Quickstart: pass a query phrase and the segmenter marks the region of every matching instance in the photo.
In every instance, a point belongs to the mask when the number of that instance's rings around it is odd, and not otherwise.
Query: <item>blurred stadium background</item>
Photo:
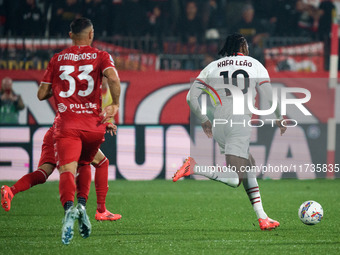
[[[49,60],[54,54],[69,46],[71,42],[68,38],[69,24],[76,17],[84,16],[92,19],[95,29],[95,40],[93,46],[109,52],[114,59],[120,75],[122,87],[121,106],[116,122],[120,125],[117,137],[108,137],[102,148],[110,161],[109,179],[150,180],[157,178],[170,179],[190,151],[189,121],[190,113],[185,98],[191,79],[197,76],[202,68],[218,57],[217,53],[228,33],[241,31],[250,43],[250,55],[260,60],[268,70],[275,86],[297,86],[298,79],[302,79],[298,85],[312,91],[312,100],[305,105],[313,114],[313,118],[302,120],[301,125],[288,131],[282,138],[277,131],[269,126],[254,130],[251,145],[251,150],[258,164],[327,164],[327,123],[334,109],[340,109],[335,103],[340,101],[340,94],[328,88],[332,20],[340,15],[340,1],[298,0],[201,0],[191,1],[169,0],[22,0],[18,1],[0,0],[0,79],[7,76],[13,78],[13,90],[22,97],[26,107],[20,112],[18,125],[0,124],[0,180],[15,180],[28,172],[37,169],[43,136],[53,122],[55,111],[54,100],[39,102],[36,97],[38,85]],[[302,175],[290,174],[265,174],[261,177],[276,179],[284,177],[311,178],[326,177],[327,173],[323,171],[319,173],[308,171]],[[340,163],[340,142],[336,146],[335,163]],[[335,110],[336,123],[340,123],[340,110]],[[55,172],[50,179],[57,180],[59,175]],[[338,172],[327,177],[339,177]],[[297,117],[290,113],[290,118]]]

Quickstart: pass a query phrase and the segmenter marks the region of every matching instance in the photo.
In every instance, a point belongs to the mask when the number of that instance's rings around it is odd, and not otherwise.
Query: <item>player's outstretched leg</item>
[[[43,167],[40,167],[35,171],[25,175],[14,184],[11,188],[12,191],[14,195],[15,195],[20,192],[25,191],[36,185],[45,183],[50,174],[53,172],[54,166],[51,165],[50,168],[46,163],[47,166],[44,168],[48,168],[48,170],[44,170]],[[51,171],[49,168],[53,169]]]
[[[105,205],[107,192],[108,192],[108,171],[109,161],[101,151],[99,150],[96,155],[94,160],[92,163],[95,168],[96,168],[95,175],[95,186],[97,198],[97,208],[95,216],[96,221],[115,221],[121,219],[122,216],[119,214],[114,214],[107,210]]]
[[[54,165],[49,163],[46,163],[42,165],[35,171],[25,175],[16,182],[13,186],[9,187],[5,185],[2,187],[6,187],[5,188],[1,190],[1,204],[5,211],[9,211],[11,208],[11,202],[13,198],[16,194],[20,192],[25,191],[36,185],[45,183],[50,174],[53,172],[55,166]]]
[[[9,186],[3,185],[1,188],[1,205],[4,209],[5,211],[9,211],[11,207],[11,201],[14,195],[13,194]]]
[[[201,166],[197,165],[195,160],[191,157],[188,157],[182,166],[175,174],[173,177],[173,182],[177,181],[181,178],[192,174],[199,175],[203,176],[215,181],[221,182],[235,188],[239,186],[239,178],[237,173],[232,171],[231,170],[226,172],[216,170],[215,168],[213,172],[208,168],[210,167]]]
[[[256,177],[256,172],[247,172],[245,178],[243,179],[243,183],[245,191],[246,191],[250,201],[257,216],[259,224],[261,230],[271,230],[276,228],[280,226],[280,223],[276,221],[269,218],[265,212],[263,208],[260,192],[258,183]],[[249,164],[250,166],[255,165],[255,161],[251,155],[249,155]]]
[[[73,205],[65,211],[65,215],[62,224],[63,222],[62,231],[62,243],[66,245],[68,245],[72,239],[74,234],[74,224],[76,220],[77,218],[78,220],[79,214],[77,207],[76,209]]]

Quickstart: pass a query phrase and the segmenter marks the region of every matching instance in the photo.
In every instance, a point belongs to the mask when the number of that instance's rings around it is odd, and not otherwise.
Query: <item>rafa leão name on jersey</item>
[[[217,63],[218,68],[228,66],[228,65],[245,66],[252,67],[253,63],[246,60],[241,61],[239,60],[224,60]]]
[[[66,53],[58,56],[58,61],[65,60],[77,61],[84,60],[89,60],[96,59],[97,57],[97,53],[84,53],[78,54],[70,53]]]

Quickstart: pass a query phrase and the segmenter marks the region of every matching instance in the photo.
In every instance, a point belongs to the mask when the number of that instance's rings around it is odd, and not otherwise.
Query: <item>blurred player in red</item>
[[[37,170],[31,173],[27,174],[17,181],[14,185],[10,187],[3,185],[1,189],[1,204],[5,211],[9,211],[11,208],[11,202],[14,196],[18,193],[27,190],[36,185],[45,183],[48,178],[53,172],[56,166],[54,154],[53,138],[54,126],[52,126],[45,134],[43,142],[41,155]],[[105,204],[106,197],[108,190],[108,171],[109,161],[102,152],[100,149],[97,153],[91,164],[96,168],[95,175],[95,185],[97,197],[97,209],[95,219],[101,221],[112,221],[119,220],[122,216],[119,214],[114,214],[107,210]],[[104,108],[112,103],[112,99],[107,82],[107,78],[103,77],[102,82],[102,108]],[[90,183],[77,188],[83,188],[85,191],[77,190],[77,198],[81,199],[85,198],[87,202],[87,196],[89,189]],[[82,179],[82,176],[88,176],[90,173],[90,168],[84,166],[77,176],[77,179]],[[107,132],[110,132],[112,136],[116,131],[117,127],[112,124],[107,126]],[[109,121],[113,123],[113,119]]]
[[[11,202],[14,196],[18,193],[27,190],[36,185],[45,183],[48,178],[54,171],[56,164],[54,154],[53,138],[54,126],[52,126],[45,134],[43,142],[41,155],[37,170],[31,173],[25,175],[20,179],[11,187],[4,185],[1,188],[1,204],[5,211],[9,211],[11,208]],[[105,202],[108,189],[108,171],[109,161],[102,152],[103,151],[99,150],[91,164],[96,168],[95,175],[95,185],[97,197],[97,209],[95,217],[96,220],[105,221],[114,221],[120,219],[122,215],[110,213],[105,206]],[[87,201],[90,186],[90,181],[89,184],[78,186],[77,195],[78,200],[83,200]],[[83,167],[77,176],[77,182],[81,182],[83,178],[88,181],[92,180],[87,178],[91,173],[90,167]],[[117,127],[111,123],[107,128],[107,132],[110,132],[111,134],[116,133]]]
[[[87,165],[91,163],[101,144],[104,140],[104,135],[106,126],[104,123],[118,112],[120,91],[120,81],[111,56],[106,52],[91,47],[94,35],[92,22],[85,18],[80,18],[73,21],[70,26],[70,36],[74,45],[54,55],[49,64],[39,88],[38,93],[39,100],[45,100],[53,95],[58,111],[55,121],[54,143],[56,162],[60,175],[59,187],[60,199],[65,211],[62,230],[62,244],[69,244],[73,236],[74,221],[78,218],[80,235],[86,239],[91,234],[91,225],[84,205],[80,202],[75,208],[74,203],[74,197],[76,189],[75,176],[78,166]],[[107,78],[112,99],[112,103],[101,111],[101,82],[103,75]],[[79,181],[77,185],[83,185]]]

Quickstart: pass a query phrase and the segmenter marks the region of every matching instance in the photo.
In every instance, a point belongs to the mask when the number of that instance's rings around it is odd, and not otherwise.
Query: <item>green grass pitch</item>
[[[260,231],[257,220],[243,187],[236,189],[211,181],[201,181],[187,180],[176,183],[162,180],[148,181],[121,181],[111,181],[107,201],[107,208],[113,212],[122,214],[122,219],[116,222],[98,222],[94,220],[96,206],[95,191],[92,185],[87,208],[93,227],[91,236],[87,239],[81,239],[75,224],[75,236],[68,247],[61,244],[61,223],[63,216],[63,210],[59,201],[58,182],[51,182],[37,186],[26,192],[17,194],[13,201],[11,212],[0,211],[0,254],[340,254],[340,180],[310,180],[306,181],[290,180],[275,181],[271,180],[259,181],[264,207],[269,216],[280,221],[281,225],[278,229],[271,231]],[[318,225],[308,226],[301,223],[297,215],[298,207],[306,200],[315,200],[324,207],[324,219]],[[0,183],[10,185],[13,182]]]

